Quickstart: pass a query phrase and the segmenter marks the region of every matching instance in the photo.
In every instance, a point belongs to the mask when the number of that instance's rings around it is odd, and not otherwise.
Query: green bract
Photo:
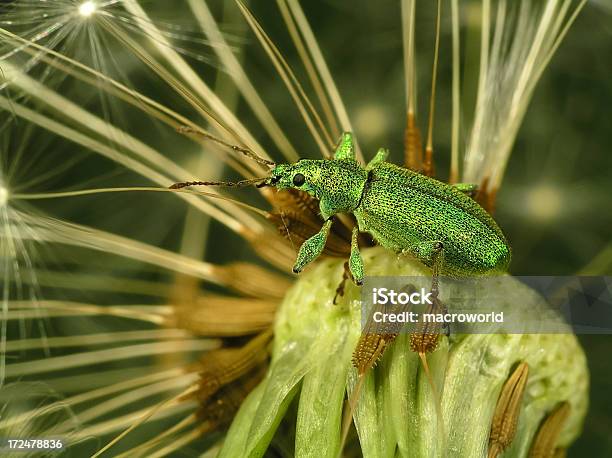
[[[440,396],[444,430],[436,418],[436,401],[417,355],[409,350],[409,335],[400,335],[386,352],[376,368],[368,373],[356,411],[355,420],[363,457],[425,457],[434,456],[477,457],[486,456],[493,414],[503,385],[518,362],[525,361],[529,366],[529,376],[521,408],[516,435],[503,457],[526,456],[542,420],[562,401],[570,402],[571,412],[559,437],[557,447],[567,447],[578,436],[587,407],[588,374],[585,357],[574,334],[497,335],[451,335],[450,339],[442,338],[437,350],[426,356]],[[351,364],[351,355],[361,332],[359,289],[351,284],[338,305],[333,305],[333,297],[343,269],[343,260],[327,259],[318,264],[300,278],[286,296],[277,315],[272,363],[266,378],[243,404],[227,435],[220,457],[256,457],[264,454],[280,422],[293,411],[287,409],[294,398],[298,399],[295,445],[295,457],[337,457],[339,450],[342,412],[347,386],[352,387],[357,375]],[[418,261],[399,259],[388,250],[378,247],[364,250],[363,259],[369,275],[431,275]],[[517,281],[511,281],[512,286],[500,307],[514,307],[518,304],[545,312],[549,306],[531,290]]]

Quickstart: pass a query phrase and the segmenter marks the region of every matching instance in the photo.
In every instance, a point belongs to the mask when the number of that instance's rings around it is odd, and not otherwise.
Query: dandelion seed
[[[528,365],[522,362],[515,370],[504,385],[494,413],[489,440],[489,447],[488,456],[494,458],[503,452],[510,444],[514,438],[516,432],[524,390],[528,379]]]
[[[539,79],[586,1],[582,0],[574,4],[571,0],[550,0],[539,2],[528,0],[521,2],[509,2],[504,0],[499,2],[493,15],[490,1],[483,2],[482,11],[481,64],[474,121],[464,158],[463,181],[481,184],[484,202],[488,194],[494,197],[501,183],[513,144]]]

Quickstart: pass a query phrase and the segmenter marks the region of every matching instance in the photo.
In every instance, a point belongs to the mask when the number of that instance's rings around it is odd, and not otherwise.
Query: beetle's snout
[[[280,181],[281,177],[277,175],[273,175],[271,176],[255,186],[258,188],[260,188],[268,186],[274,186]]]

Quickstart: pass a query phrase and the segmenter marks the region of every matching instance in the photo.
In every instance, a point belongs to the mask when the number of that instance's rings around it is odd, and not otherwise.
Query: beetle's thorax
[[[326,219],[336,213],[351,212],[358,207],[367,178],[367,171],[357,162],[353,160],[301,160],[294,164],[282,164],[277,166],[272,173],[274,184],[277,188],[293,188],[305,191],[320,201],[320,207],[323,218]],[[302,174],[305,179],[303,184],[298,186],[294,184],[297,174]]]

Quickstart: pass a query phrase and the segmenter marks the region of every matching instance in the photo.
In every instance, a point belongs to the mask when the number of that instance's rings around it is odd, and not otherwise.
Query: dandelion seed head
[[[97,9],[97,6],[95,2],[91,1],[85,1],[78,7],[78,11],[80,15],[87,18],[94,14]]]

